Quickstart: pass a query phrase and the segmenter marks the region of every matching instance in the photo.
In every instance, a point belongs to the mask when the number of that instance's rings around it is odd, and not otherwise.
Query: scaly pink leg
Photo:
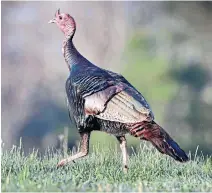
[[[57,167],[60,167],[66,165],[70,162],[83,157],[87,155],[88,155],[89,150],[89,146],[90,132],[82,132],[84,133],[80,133],[81,140],[80,151],[80,152],[72,156],[68,157],[67,158],[60,161],[57,165]]]
[[[127,150],[127,142],[125,136],[121,136],[117,137],[118,142],[119,140],[121,151],[122,151],[123,161],[123,169],[124,173],[127,173],[128,169],[127,162],[128,157]]]

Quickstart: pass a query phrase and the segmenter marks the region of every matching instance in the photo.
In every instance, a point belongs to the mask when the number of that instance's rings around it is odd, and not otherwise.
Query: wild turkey
[[[118,141],[119,141],[123,156],[123,161],[124,171],[127,171],[127,161],[126,140],[125,136],[127,133],[144,140],[150,141],[160,152],[168,155],[180,162],[188,161],[188,157],[185,153],[163,128],[158,125],[154,120],[154,116],[150,107],[144,98],[123,76],[110,71],[108,71],[94,65],[79,53],[75,47],[72,40],[76,30],[76,24],[74,19],[69,14],[61,13],[59,9],[55,14],[55,18],[49,21],[49,23],[56,23],[65,36],[63,43],[63,47],[62,51],[66,62],[70,71],[70,74],[66,82],[66,90],[70,117],[74,120],[81,137],[81,145],[80,152],[75,155],[62,160],[58,163],[58,167],[66,164],[76,159],[88,155],[90,133],[95,130],[103,131],[115,135]]]

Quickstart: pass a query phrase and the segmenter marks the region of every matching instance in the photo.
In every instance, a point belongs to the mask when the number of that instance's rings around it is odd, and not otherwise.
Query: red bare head
[[[69,14],[61,13],[60,14],[60,10],[59,8],[55,14],[55,18],[54,18],[48,22],[51,23],[56,23],[57,25],[65,35],[67,37],[73,37],[74,34],[76,29],[76,24],[73,18],[73,16],[72,18]]]

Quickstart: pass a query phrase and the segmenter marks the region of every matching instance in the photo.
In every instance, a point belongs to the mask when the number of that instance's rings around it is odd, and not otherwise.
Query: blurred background
[[[79,137],[76,129],[70,123],[66,106],[65,93],[65,82],[69,73],[61,52],[63,35],[55,25],[47,23],[54,15],[58,7],[63,12],[69,13],[75,18],[77,25],[77,30],[74,38],[74,42],[78,50],[89,60],[99,66],[123,74],[145,97],[150,104],[155,114],[156,120],[161,125],[179,142],[183,149],[194,152],[199,144],[200,150],[205,154],[212,154],[212,78],[212,2],[19,2],[1,2],[2,6],[2,25],[1,50],[2,58],[1,89],[2,119],[1,128],[2,140],[6,149],[18,144],[21,136],[23,145],[27,152],[34,147],[42,151],[48,147],[58,147],[58,135],[62,134],[65,126],[69,128],[69,149],[78,144]],[[93,132],[91,138],[91,144],[100,143],[102,147],[117,143],[113,136],[98,132]],[[128,136],[128,147],[139,145],[140,141]]]

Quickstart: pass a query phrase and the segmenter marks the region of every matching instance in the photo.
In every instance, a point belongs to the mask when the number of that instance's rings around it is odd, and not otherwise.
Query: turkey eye
[[[62,20],[62,16],[59,16],[59,19]]]

